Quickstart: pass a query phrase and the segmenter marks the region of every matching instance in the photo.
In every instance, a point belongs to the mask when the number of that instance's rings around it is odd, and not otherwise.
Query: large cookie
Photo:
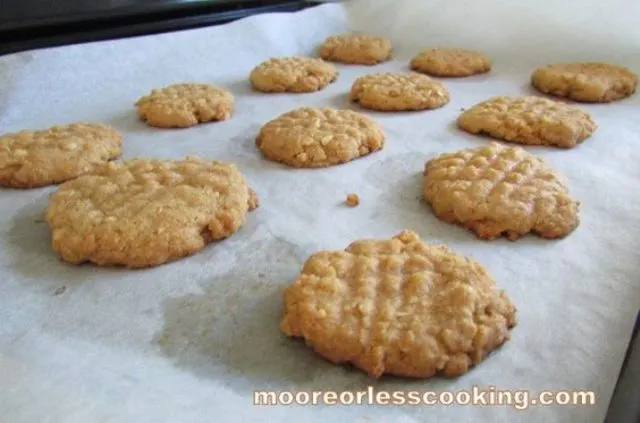
[[[561,238],[572,232],[579,224],[579,203],[571,198],[564,178],[550,168],[542,159],[532,155],[519,147],[504,146],[494,142],[482,147],[461,150],[457,152],[444,154],[427,162],[424,173],[423,194],[424,198],[439,218],[450,223],[457,223],[471,230],[481,239],[492,240],[504,235],[511,240],[515,240],[532,231],[544,238]]]
[[[426,245],[413,231],[405,231],[390,239],[355,241],[343,251],[325,251],[314,254],[306,262],[296,281],[286,290],[284,312],[280,325],[283,332],[290,337],[302,337],[318,354],[335,363],[351,363],[375,378],[385,374],[419,378],[427,378],[439,373],[451,377],[461,375],[480,362],[492,351],[509,339],[510,329],[516,325],[516,309],[504,291],[498,290],[493,279],[483,266],[474,261],[453,253],[446,246]]]
[[[581,102],[594,103],[604,103],[622,99],[632,95],[636,90],[639,78],[627,68],[603,63],[570,63],[568,64],[554,64],[539,68],[532,74],[531,81],[533,86],[544,93]]]
[[[350,64],[373,65],[390,60],[392,53],[392,46],[390,41],[383,37],[368,35],[343,34],[331,36],[326,39],[320,49],[320,55],[322,59],[335,62]]]
[[[153,160],[137,159],[118,164],[110,163],[94,173],[63,184],[51,197],[46,213],[46,219],[52,231],[52,246],[64,261],[75,264],[89,261],[99,265],[122,265],[133,268],[154,266],[198,252],[210,242],[228,237],[237,231],[245,221],[247,211],[257,207],[257,197],[248,186],[245,179],[233,164],[188,157],[183,160]]]
[[[422,51],[411,60],[410,65],[412,70],[434,76],[447,77],[464,77],[489,72],[492,66],[489,58],[481,52],[466,49],[452,48],[448,49],[435,48]]]
[[[394,73],[374,73],[357,78],[352,86],[350,94],[351,100],[358,103],[365,108],[382,111],[408,111],[440,108],[450,101],[450,95],[446,87],[440,82],[423,75],[415,73],[406,74]]]
[[[297,168],[312,168],[325,167],[347,162],[383,148],[385,139],[384,131],[377,123],[368,117],[355,111],[326,108],[317,108],[303,107],[286,113],[267,123],[262,127],[256,139],[256,144],[266,158]]]
[[[117,158],[121,155],[122,135],[114,129],[104,125],[85,123],[77,123],[63,126],[55,126],[45,130],[28,130],[0,135],[0,186],[19,188],[34,188],[64,182],[91,171],[97,166]]]
[[[337,79],[338,75],[337,69],[332,65],[320,59],[303,57],[286,57],[284,58],[273,58],[261,63],[253,69],[250,75],[250,81],[254,89],[262,92],[273,93],[287,92],[296,93],[314,92],[322,89]]]
[[[560,148],[572,148],[586,139],[597,129],[597,125],[587,112],[578,107],[539,97],[529,96],[527,97],[495,97],[480,103],[464,111],[457,119],[457,124],[459,128],[473,134],[485,134],[497,139],[528,145],[539,145],[552,146]]]
[[[184,83],[171,85],[160,89],[155,89],[149,94],[139,99],[136,103],[137,113],[148,125],[161,128],[184,128],[207,122],[226,120],[234,113],[234,96],[228,91],[209,84]]]

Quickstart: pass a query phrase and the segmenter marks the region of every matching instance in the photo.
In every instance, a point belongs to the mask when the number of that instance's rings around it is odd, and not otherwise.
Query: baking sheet
[[[569,1],[551,6],[552,2],[376,1],[326,5],[297,13],[259,16],[219,27],[16,54],[0,58],[0,130],[4,132],[76,121],[101,121],[125,132],[124,157],[180,158],[190,154],[236,162],[260,196],[261,206],[238,234],[192,257],[152,269],[138,271],[67,265],[58,261],[49,246],[49,232],[41,217],[51,188],[0,192],[0,421],[13,423],[325,421],[378,422],[602,422],[640,303],[638,281],[640,238],[639,213],[640,95],[609,105],[584,105],[601,126],[592,138],[572,151],[530,148],[567,176],[573,195],[582,202],[580,227],[564,241],[545,241],[529,236],[515,243],[506,241],[480,242],[465,230],[437,221],[419,198],[423,162],[442,152],[484,144],[486,140],[457,132],[453,123],[460,109],[495,95],[529,95],[528,78],[533,68],[553,60],[614,60],[640,72],[640,37],[632,19],[640,14],[638,3],[621,0],[610,3]],[[411,227],[429,241],[444,244],[485,264],[520,310],[511,341],[466,376],[453,380],[410,381],[388,377],[374,383],[360,372],[326,363],[299,342],[289,341],[278,331],[282,292],[308,256],[319,249],[342,249],[355,239],[390,236]],[[407,61],[418,49],[434,45],[460,45],[485,49],[495,60],[495,70],[488,75],[445,81],[453,96],[450,105],[436,111],[390,114],[365,112],[381,123],[389,137],[383,151],[342,166],[313,170],[293,170],[261,159],[253,140],[262,123],[300,105],[350,107],[346,94],[355,77],[373,71],[407,71]],[[520,411],[506,406],[252,406],[253,390],[362,390],[371,384],[377,390],[460,390],[474,387],[539,391],[592,390],[598,399],[595,406],[540,406]],[[397,60],[376,67],[340,66],[340,80],[319,93],[295,95],[253,94],[247,82],[248,71],[260,61],[273,56],[313,54],[324,37],[347,29],[377,31],[394,39]],[[147,127],[136,119],[132,103],[152,88],[183,81],[211,82],[231,89],[237,100],[237,112],[231,120],[184,130],[158,130]],[[361,206],[350,210],[341,204],[349,191],[359,193]]]

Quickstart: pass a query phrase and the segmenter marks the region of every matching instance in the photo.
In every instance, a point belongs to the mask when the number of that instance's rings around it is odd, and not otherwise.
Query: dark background
[[[258,13],[290,11],[298,10],[313,5],[314,1],[288,0],[0,0],[0,55],[29,49],[155,33],[224,23]]]

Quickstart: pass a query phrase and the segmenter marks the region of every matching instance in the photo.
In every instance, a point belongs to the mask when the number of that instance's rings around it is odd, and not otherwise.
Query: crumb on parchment
[[[360,200],[357,194],[353,193],[347,195],[346,202],[347,206],[351,207],[355,207],[359,205]]]

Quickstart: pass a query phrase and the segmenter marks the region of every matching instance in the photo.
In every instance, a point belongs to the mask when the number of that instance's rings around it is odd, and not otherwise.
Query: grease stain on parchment
[[[267,240],[253,241],[242,249],[248,256],[245,263],[252,263],[244,269],[239,259],[236,269],[203,285],[201,292],[167,300],[164,305],[164,327],[156,336],[154,340],[164,354],[172,360],[176,366],[203,378],[213,379],[245,394],[256,389],[297,389],[326,388],[326,380],[340,380],[340,389],[349,389],[353,382],[364,377],[348,367],[334,366],[318,356],[300,340],[289,339],[278,329],[282,311],[284,289],[295,279],[303,263],[313,251],[305,251],[282,238],[272,237]],[[349,373],[351,377],[341,378],[344,373]]]

